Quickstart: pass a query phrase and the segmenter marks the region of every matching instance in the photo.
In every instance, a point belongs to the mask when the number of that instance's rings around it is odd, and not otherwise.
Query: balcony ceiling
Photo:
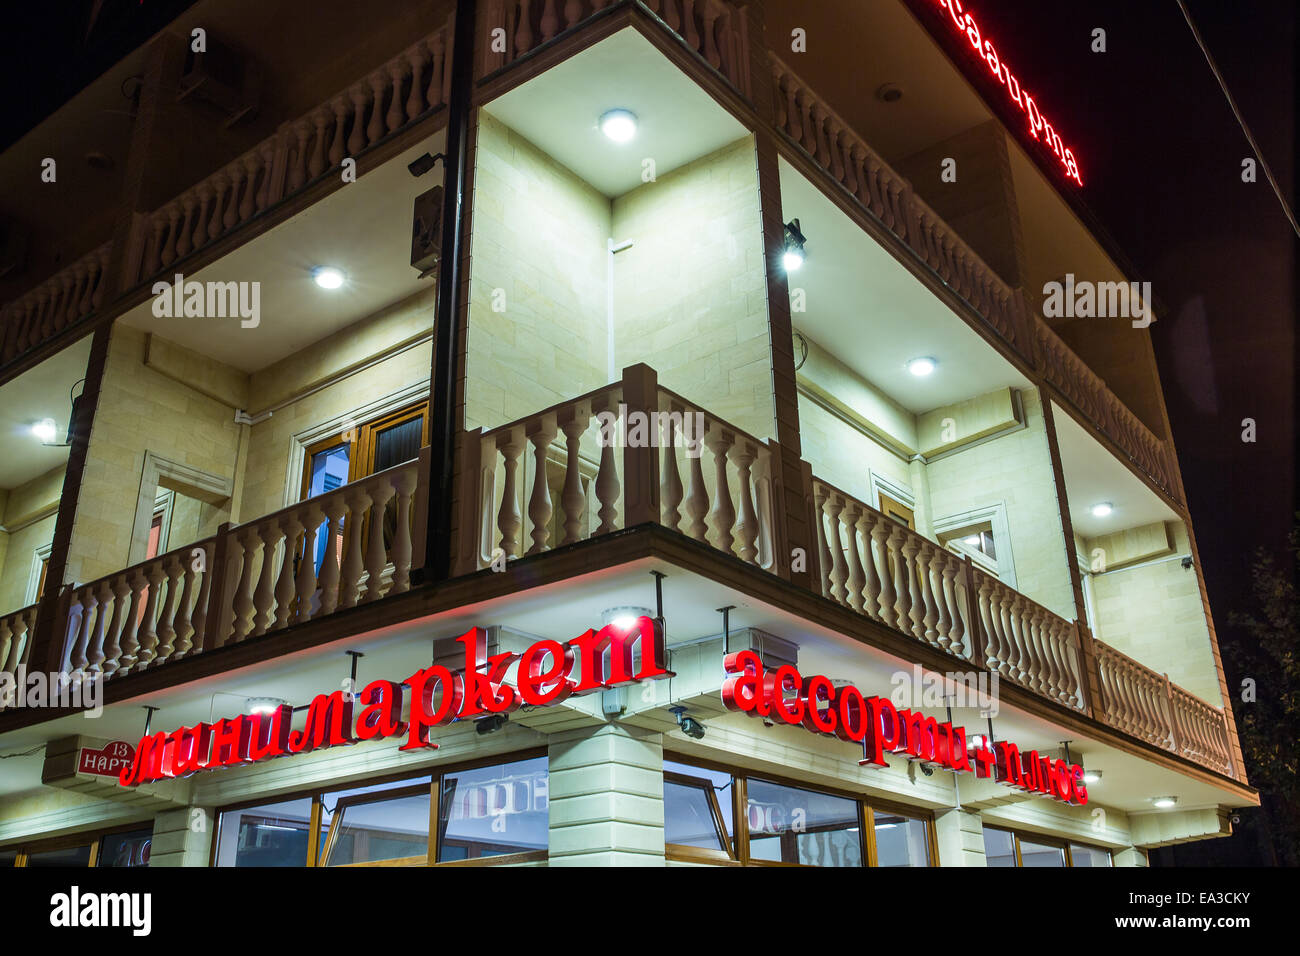
[[[602,611],[612,606],[654,606],[652,568],[669,573],[664,592],[669,646],[721,633],[721,620],[714,608],[728,604],[737,605],[731,616],[733,630],[753,626],[798,643],[801,672],[851,680],[866,694],[889,696],[900,675],[911,675],[912,664],[817,626],[737,591],[669,565],[644,560],[459,608],[454,612],[364,634],[108,707],[91,728],[79,714],[7,734],[5,751],[19,751],[74,732],[135,743],[142,729],[144,703],[162,708],[153,717],[153,728],[168,730],[239,713],[247,697],[272,696],[300,705],[340,687],[350,665],[344,650],[364,651],[357,679],[362,685],[379,677],[400,680],[428,662],[432,637],[455,637],[471,626],[503,625],[524,633],[564,641],[601,622]],[[1047,721],[1004,707],[994,720],[995,735],[1025,747],[1055,752],[1063,739],[1073,736],[1072,753],[1084,755],[1085,765],[1105,771],[1104,782],[1092,790],[1093,801],[1131,812],[1151,810],[1151,795],[1178,794],[1180,809],[1232,801],[1222,791],[1113,748],[1084,740]],[[725,713],[715,692],[691,700],[690,707],[707,727],[729,727],[773,735],[794,753],[807,748],[811,737],[801,728],[778,726],[764,730],[758,720]],[[15,759],[0,780],[0,795],[32,789],[40,784],[41,756]],[[973,731],[986,725],[977,709],[954,709],[953,721]],[[838,750],[846,762],[858,759],[853,745],[845,744]],[[682,750],[693,745],[676,732],[671,739]],[[921,708],[941,720],[942,709]],[[708,735],[699,745],[709,747]]]
[[[1177,514],[1154,492],[1058,405],[1054,404],[1053,409],[1072,524],[1076,535],[1088,538],[1138,527],[1160,521],[1179,521]],[[1091,506],[1104,500],[1112,503],[1115,511],[1103,518],[1093,517]]]
[[[807,311],[791,316],[796,329],[801,330],[908,411],[918,414],[1006,386],[1027,387],[1030,383],[879,244],[860,229],[815,186],[782,159],[780,173],[784,221],[798,218],[807,241],[805,265],[789,279],[791,288],[805,291]],[[907,362],[921,356],[939,359],[938,369],[927,378],[916,378],[907,369]]]
[[[245,372],[257,371],[431,285],[433,277],[421,280],[409,263],[413,202],[416,196],[441,182],[442,166],[416,180],[405,166],[423,152],[441,152],[446,136],[441,132],[426,140],[199,271],[184,274],[186,281],[260,281],[260,326],[244,329],[238,319],[159,318],[153,315],[151,298],[125,315],[124,323],[166,338]],[[326,292],[315,285],[310,270],[321,265],[338,266],[349,278],[341,289]],[[170,282],[174,268],[163,277]]]
[[[13,489],[66,463],[69,454],[66,446],[48,447],[30,433],[30,426],[46,418],[54,419],[58,430],[56,440],[63,441],[71,410],[69,396],[75,384],[85,376],[91,341],[88,335],[34,368],[0,387],[0,435],[4,436],[0,450],[0,490]]]
[[[642,160],[653,157],[658,177],[713,152],[745,135],[747,130],[633,28],[628,27],[492,101],[485,109],[611,199],[642,185]],[[637,135],[628,143],[614,143],[598,129],[598,119],[614,107],[630,110],[638,117]]]

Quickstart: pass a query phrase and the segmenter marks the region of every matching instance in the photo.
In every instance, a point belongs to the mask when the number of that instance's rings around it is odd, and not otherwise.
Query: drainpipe
[[[476,16],[476,0],[457,0],[455,19],[444,170],[444,202],[430,397],[430,477],[428,519],[423,572],[420,576],[423,581],[448,579],[451,569],[451,532],[455,441],[459,423],[456,395],[460,366],[459,316],[461,303],[461,238],[464,207],[463,193],[467,167],[467,145],[471,107]]]

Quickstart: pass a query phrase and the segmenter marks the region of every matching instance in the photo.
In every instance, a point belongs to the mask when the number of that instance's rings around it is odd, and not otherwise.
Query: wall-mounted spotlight
[[[687,715],[685,707],[678,706],[670,709],[677,719],[678,725],[682,732],[693,739],[702,739],[706,733],[706,728],[694,718]]]
[[[272,697],[251,697],[246,699],[245,708],[246,712],[251,715],[269,714],[273,713],[279,708],[287,703],[284,699]]]
[[[602,612],[602,624],[607,625],[613,625],[621,629],[630,628],[641,616],[654,618],[655,614],[649,608],[634,606],[621,606],[607,609]]]
[[[428,172],[440,161],[446,160],[443,153],[433,154],[427,152],[422,155],[408,164],[408,170],[412,176],[417,178]]]
[[[508,715],[504,713],[490,715],[479,719],[475,721],[476,732],[481,735],[485,735],[493,732],[505,726],[509,719]]]
[[[47,418],[35,423],[31,427],[31,431],[33,435],[44,444],[54,444],[57,433],[57,428],[56,424],[52,418]]]
[[[803,264],[806,257],[806,238],[801,230],[799,219],[796,218],[785,224],[784,231],[784,242],[783,265],[787,272],[797,271]]]

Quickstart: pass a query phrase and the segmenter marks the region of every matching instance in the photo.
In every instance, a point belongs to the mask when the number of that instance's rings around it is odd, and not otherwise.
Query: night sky
[[[1283,555],[1294,512],[1296,239],[1261,169],[1255,184],[1241,182],[1241,161],[1251,152],[1174,0],[967,0],[966,5],[1078,154],[1086,185],[1077,193],[1127,256],[1136,280],[1149,281],[1166,314],[1151,328],[1221,644],[1242,639],[1228,624],[1228,612],[1250,609],[1250,559],[1258,547]],[[6,5],[0,59],[5,89],[28,94],[8,99],[0,123],[0,149],[191,3],[183,1],[104,0],[102,7],[120,28],[84,37],[91,0]],[[1293,0],[1189,0],[1190,10],[1289,201],[1295,206],[1296,6]],[[1237,837],[1194,844],[1154,855],[1153,862],[1258,862],[1259,846]],[[1242,419],[1255,419],[1259,438],[1253,445],[1241,441]],[[1106,29],[1107,53],[1092,53],[1092,30]]]

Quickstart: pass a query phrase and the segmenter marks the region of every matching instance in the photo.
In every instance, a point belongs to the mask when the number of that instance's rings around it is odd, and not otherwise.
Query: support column
[[[154,867],[205,867],[209,865],[211,844],[215,829],[215,814],[210,808],[182,807],[155,815],[149,866]]]
[[[946,867],[987,867],[983,836],[982,818],[979,811],[960,809],[951,809],[935,813],[935,830],[938,855],[938,865]]]
[[[663,763],[662,734],[616,724],[608,724],[597,728],[572,731],[551,736],[549,746],[549,866],[664,866]]]

